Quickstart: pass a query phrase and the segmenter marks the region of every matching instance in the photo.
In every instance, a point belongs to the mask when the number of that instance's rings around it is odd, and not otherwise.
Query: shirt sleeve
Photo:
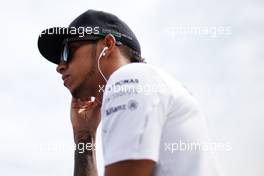
[[[121,74],[115,76],[107,85],[104,94],[103,103],[101,111],[102,119],[102,140],[105,165],[108,165],[119,161],[126,160],[149,159],[157,162],[159,157],[160,142],[164,120],[164,113],[160,104],[162,103],[157,90],[151,87],[155,85],[150,79],[143,75],[138,76],[134,75],[134,76],[127,74]]]

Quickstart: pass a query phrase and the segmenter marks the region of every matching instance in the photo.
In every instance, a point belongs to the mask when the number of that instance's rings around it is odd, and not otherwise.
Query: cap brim
[[[61,51],[61,46],[63,41],[67,38],[78,36],[78,34],[73,34],[65,33],[66,30],[67,32],[67,28],[63,27],[52,27],[54,28],[49,28],[41,32],[38,39],[38,48],[43,57],[55,64],[59,64],[60,63]],[[87,39],[87,37],[86,35],[87,40],[95,40],[101,38],[98,36],[90,35]]]

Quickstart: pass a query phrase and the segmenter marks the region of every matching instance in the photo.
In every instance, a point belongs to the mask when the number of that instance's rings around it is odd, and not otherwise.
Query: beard
[[[93,66],[90,72],[88,72],[81,84],[73,90],[72,89],[71,93],[74,98],[88,98],[92,96],[95,96],[96,91],[94,87],[90,85],[94,82],[92,78],[96,77],[95,76],[95,66]]]
[[[86,74],[85,79],[80,83],[78,87],[71,91],[72,96],[75,98],[90,98],[91,96],[95,96],[97,90],[95,86],[93,85],[92,84],[96,81],[94,80],[96,77],[96,61],[95,63],[96,57],[96,48],[97,44],[95,43],[93,46],[91,54],[92,63],[92,67],[90,71]],[[87,59],[89,59],[88,57]]]

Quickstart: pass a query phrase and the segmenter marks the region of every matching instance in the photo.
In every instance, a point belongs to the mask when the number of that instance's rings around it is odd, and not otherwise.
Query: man
[[[135,35],[127,25],[117,17],[109,13],[92,10],[88,10],[75,19],[68,28],[51,28],[42,32],[38,41],[38,46],[41,54],[50,61],[58,65],[57,70],[62,76],[65,86],[72,93],[71,114],[71,120],[73,128],[74,138],[76,145],[82,144],[86,146],[86,150],[82,153],[77,149],[75,153],[75,161],[74,176],[97,176],[96,158],[94,149],[96,131],[102,117],[102,129],[103,151],[105,163],[105,176],[148,176],[152,175],[161,176],[214,176],[218,175],[214,161],[210,151],[205,151],[200,148],[190,148],[189,143],[202,144],[207,143],[207,133],[203,115],[196,101],[181,84],[157,68],[146,64],[141,57],[140,45]]]

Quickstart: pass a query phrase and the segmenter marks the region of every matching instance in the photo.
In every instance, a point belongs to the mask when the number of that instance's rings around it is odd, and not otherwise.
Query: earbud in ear
[[[108,47],[104,47],[102,56],[105,56],[106,54],[107,49],[108,51]]]
[[[103,73],[102,72],[100,68],[100,60],[102,57],[103,56],[107,55],[106,54],[107,49],[108,51],[108,47],[104,47],[100,54],[98,58],[97,66],[100,73],[105,81],[107,82],[107,80]]]

